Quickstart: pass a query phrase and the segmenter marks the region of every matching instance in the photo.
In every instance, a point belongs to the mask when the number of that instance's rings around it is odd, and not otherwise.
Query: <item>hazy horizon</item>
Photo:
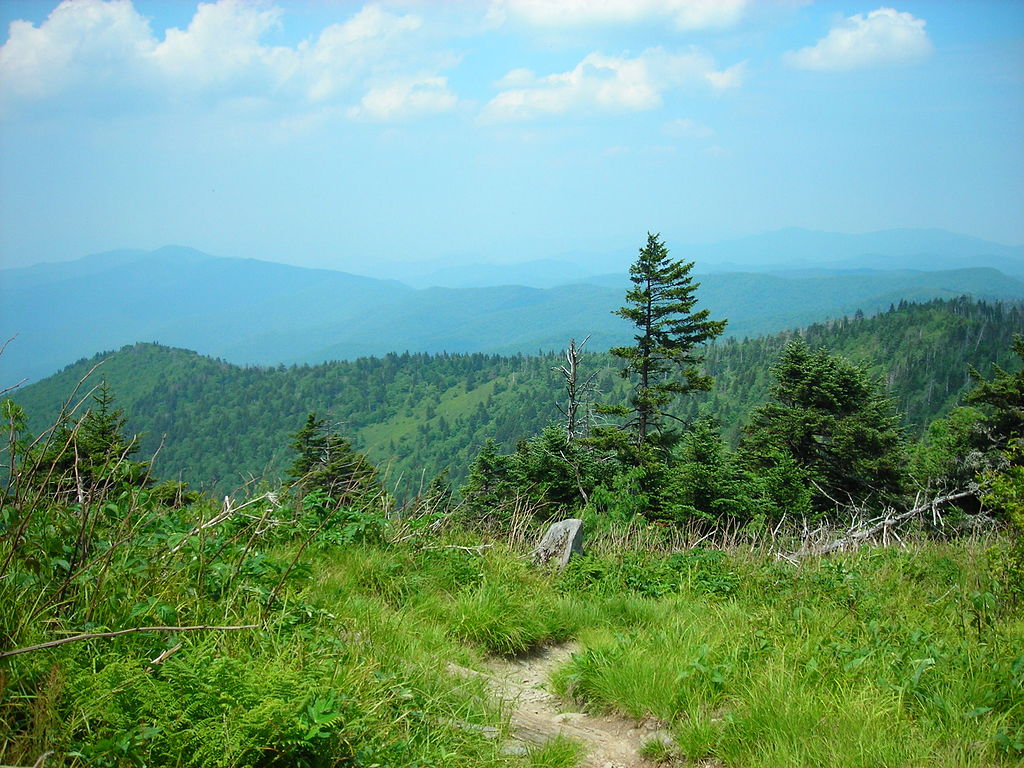
[[[456,269],[460,266],[507,267],[542,262],[587,267],[589,258],[600,258],[591,274],[597,275],[610,266],[624,271],[635,256],[636,248],[629,244],[617,249],[606,248],[601,253],[574,251],[535,257],[525,254],[504,259],[488,260],[473,254],[458,253],[407,260],[375,260],[358,264],[358,259],[339,259],[339,263],[330,265],[307,265],[269,256],[258,257],[241,254],[229,256],[207,252],[185,243],[169,243],[152,249],[127,246],[43,261],[10,266],[0,262],[0,270],[60,264],[113,254],[133,252],[152,253],[166,249],[180,249],[194,251],[216,258],[241,258],[315,269],[326,269],[387,279],[401,279],[397,271],[395,277],[390,276],[392,272],[408,268],[418,275],[428,274],[433,270]],[[882,236],[892,233],[912,233],[927,232],[975,240],[1009,249],[1022,249],[1024,245],[1000,242],[935,228],[917,230],[902,228],[855,233],[830,232],[799,227],[784,227],[775,230],[717,241],[667,243],[671,250],[685,251],[684,258],[695,259],[693,251],[702,248],[721,249],[794,233],[849,239],[853,242],[859,237]],[[748,262],[751,270],[800,263],[802,258],[798,255],[768,257],[762,263]],[[702,266],[717,267],[718,263],[703,264],[698,254],[696,258],[698,271]],[[912,255],[910,251],[900,250],[900,255]],[[833,260],[842,260],[842,253]],[[827,266],[829,261],[824,261],[821,266]],[[611,264],[612,259],[619,263]]]

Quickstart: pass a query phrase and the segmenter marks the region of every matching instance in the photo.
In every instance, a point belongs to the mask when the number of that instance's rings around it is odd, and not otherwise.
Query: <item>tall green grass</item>
[[[412,549],[389,548],[377,534],[339,546],[327,530],[303,520],[300,512],[267,499],[216,525],[202,527],[222,511],[205,502],[181,509],[166,509],[142,490],[115,499],[99,496],[89,505],[8,508],[0,544],[0,609],[1,653],[77,633],[94,633],[143,626],[256,625],[235,631],[142,632],[110,638],[94,638],[12,655],[0,661],[0,764],[33,764],[42,753],[53,752],[47,766],[338,766],[509,765],[497,742],[464,723],[500,724],[478,685],[454,685],[443,665],[462,651],[440,626],[412,624],[399,606],[416,579],[403,580]],[[325,577],[322,565],[346,549],[364,554],[341,569],[344,578]],[[84,532],[90,536],[89,548],[76,555],[66,550]]]
[[[208,501],[170,507],[144,489],[73,504],[6,507],[0,546],[0,652],[72,634],[143,626],[256,624],[255,630],[147,633],[75,642],[0,659],[0,764],[29,765],[52,749],[51,766],[569,766],[580,759],[573,744],[553,744],[522,756],[506,753],[493,733],[507,728],[480,681],[453,677],[448,664],[479,667],[492,655],[510,656],[573,638],[581,649],[555,679],[561,691],[587,708],[664,720],[675,742],[657,753],[680,764],[742,766],[978,766],[1018,764],[1024,752],[1024,621],[987,542],[920,542],[901,548],[871,548],[793,564],[759,548],[687,548],[655,531],[613,530],[561,574],[534,566],[528,555],[530,533],[517,527],[513,544],[460,529],[349,511],[336,529],[303,517],[301,505],[264,496],[224,523],[202,528],[222,510]]]
[[[685,763],[713,759],[730,766],[1016,765],[1024,753],[1024,621],[989,578],[983,547],[967,543],[959,545],[928,544],[903,550],[873,549],[794,566],[757,555],[737,555],[719,560],[712,574],[692,555],[689,569],[652,558],[650,582],[662,581],[661,598],[637,597],[655,604],[659,618],[640,626],[614,626],[582,634],[583,649],[557,678],[562,691],[595,708],[622,711],[634,717],[654,715],[669,723]],[[580,569],[589,571],[587,589],[599,594],[628,589],[636,574],[618,558],[578,565],[565,579],[578,583]],[[723,567],[735,576],[730,589],[720,590]]]

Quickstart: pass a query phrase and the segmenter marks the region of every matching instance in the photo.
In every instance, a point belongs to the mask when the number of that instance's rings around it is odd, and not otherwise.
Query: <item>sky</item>
[[[916,2],[761,0],[398,0],[364,4],[345,0],[66,0],[62,3],[0,0],[0,268],[64,260],[113,249],[187,245],[212,254],[368,272],[371,263],[454,259],[506,263],[623,250],[632,257],[649,232],[660,232],[667,245],[719,241],[790,227],[853,233],[895,228],[936,227],[1012,245],[1024,244],[1024,1]]]

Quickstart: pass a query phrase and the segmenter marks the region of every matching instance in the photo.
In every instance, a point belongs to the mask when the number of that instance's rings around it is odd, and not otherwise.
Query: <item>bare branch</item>
[[[277,505],[277,496],[272,492],[268,492],[260,496],[250,500],[237,507],[232,507],[232,501],[229,496],[225,496],[222,511],[209,520],[196,526],[178,542],[179,543],[169,550],[169,554],[176,554],[191,537],[207,529],[220,524],[245,508],[265,499],[275,506]]]
[[[474,546],[452,545],[442,545],[421,547],[426,550],[454,549],[458,550],[474,552],[478,554],[482,554],[484,550],[491,548],[494,544],[482,544]]]
[[[140,627],[108,632],[79,634],[65,638],[49,641],[31,646],[0,653],[0,658],[3,658],[83,640],[109,638],[132,633],[147,632],[171,632],[207,630],[214,631],[227,631],[249,629],[255,629],[258,625],[252,624],[250,625],[224,626],[208,625],[180,626],[158,626]]]
[[[171,648],[167,649],[150,661],[145,670],[146,673],[151,673],[156,665],[160,664],[183,648],[183,643],[179,643]]]
[[[0,396],[18,388],[24,384],[29,380],[25,377],[15,384],[0,390]]]
[[[853,545],[857,545],[881,531],[888,532],[891,527],[927,512],[931,512],[933,521],[938,519],[938,507],[947,503],[974,495],[975,491],[965,490],[932,499],[922,504],[917,504],[909,510],[898,514],[892,514],[892,509],[885,514],[859,524],[855,523],[848,529],[845,535],[827,544],[807,549],[799,556],[824,555]]]
[[[590,404],[587,398],[593,391],[594,374],[581,384],[579,377],[579,366],[582,350],[589,339],[589,335],[577,346],[575,338],[571,339],[565,353],[566,365],[554,366],[551,370],[560,372],[564,378],[567,401],[565,409],[558,405],[559,409],[566,418],[565,430],[567,439],[572,440],[589,431],[590,411]]]

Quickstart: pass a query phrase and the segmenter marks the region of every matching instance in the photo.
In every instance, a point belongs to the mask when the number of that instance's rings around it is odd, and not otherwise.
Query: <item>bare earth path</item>
[[[511,711],[510,720],[514,738],[522,744],[542,744],[560,735],[581,744],[587,753],[580,768],[646,768],[652,764],[640,757],[639,751],[644,743],[664,735],[656,722],[637,723],[615,716],[599,716],[567,710],[563,700],[550,691],[550,675],[557,668],[568,662],[576,647],[570,644],[548,648],[520,659],[490,661],[489,672],[484,673],[453,666],[451,670],[463,676],[484,676],[493,696]]]

